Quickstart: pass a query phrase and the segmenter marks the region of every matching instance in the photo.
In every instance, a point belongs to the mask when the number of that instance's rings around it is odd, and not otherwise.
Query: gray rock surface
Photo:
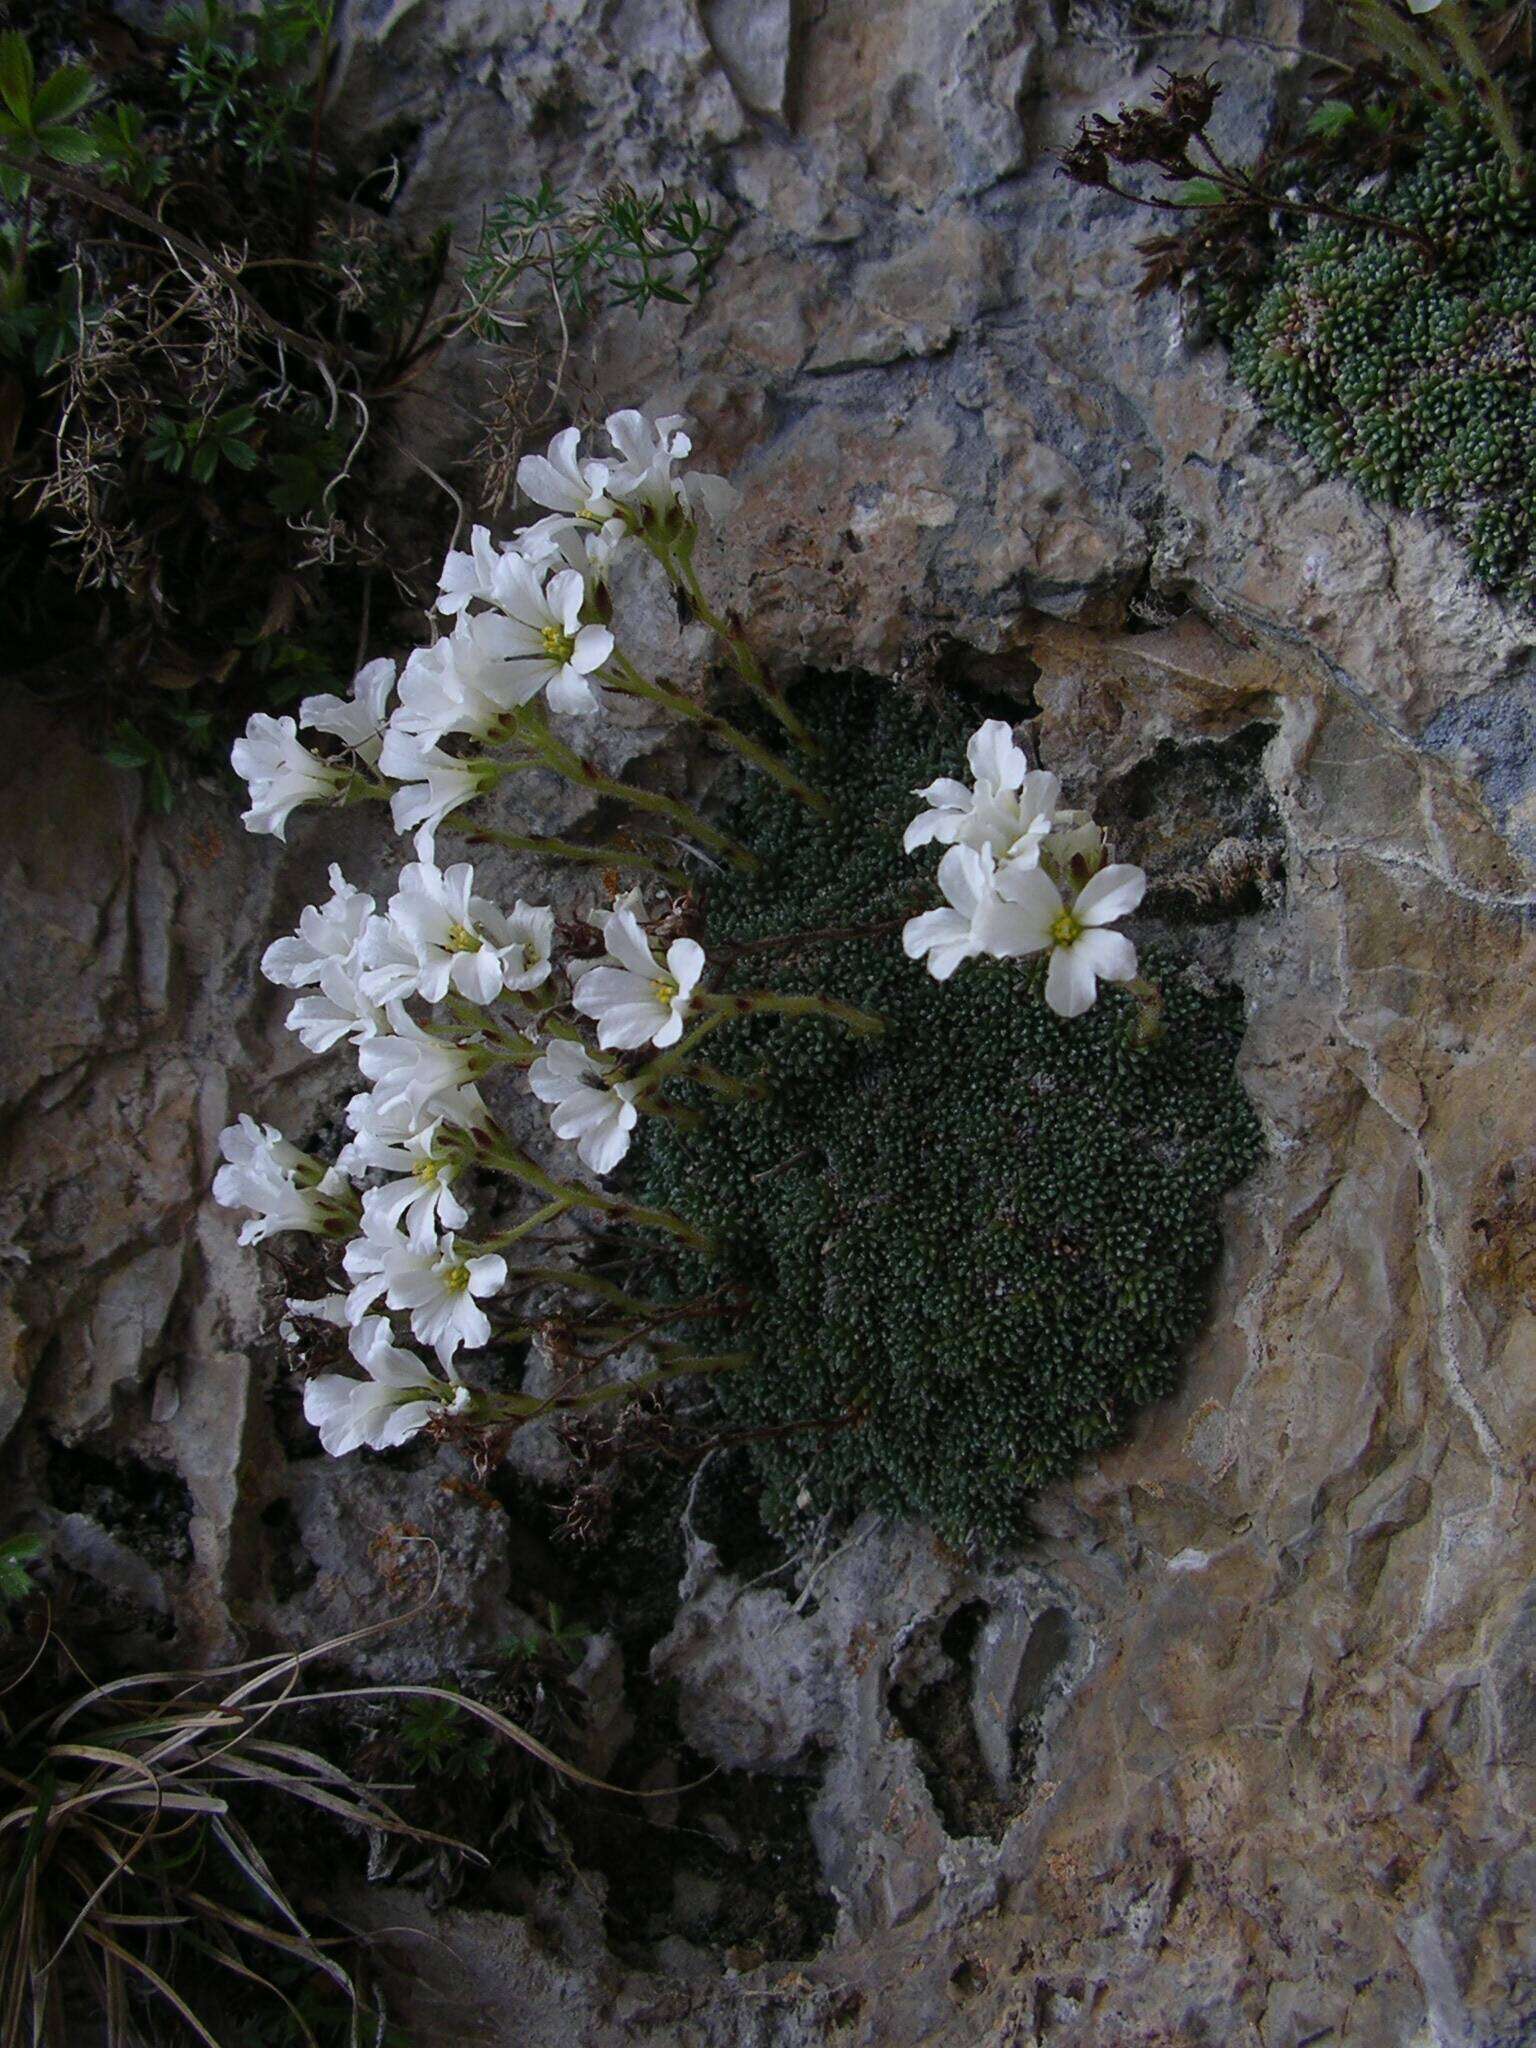
[[[742,1969],[679,1945],[649,1971],[608,1954],[591,1897],[552,1897],[526,1922],[368,1895],[379,1925],[421,1924],[400,1984],[419,2043],[1098,2046],[1510,2048],[1536,2033],[1532,1451],[1536,1441],[1536,1091],[1532,1087],[1532,623],[1482,594],[1446,536],[1321,478],[1266,425],[1168,299],[1135,303],[1137,218],[1056,178],[1048,150],[1171,61],[1218,62],[1234,148],[1263,132],[1287,59],[1244,42],[1127,39],[1122,10],[1021,0],[808,0],[759,10],[678,0],[420,0],[353,12],[342,115],[358,132],[415,129],[402,204],[465,227],[507,186],[669,176],[711,186],[738,226],[702,308],[612,319],[581,344],[571,388],[588,402],[686,408],[748,495],[710,579],[742,603],[772,664],[919,673],[941,641],[1029,706],[1042,759],[1107,809],[1168,741],[1177,761],[1257,726],[1283,876],[1227,944],[1249,1005],[1243,1070],[1271,1141],[1268,1163],[1229,1203],[1226,1253],[1181,1394],[1145,1415],[1130,1442],[1047,1495],[1022,1558],[966,1561],[915,1529],[872,1524],[769,1584],[745,1587],[696,1547],[677,1624],[656,1655],[696,1747],[729,1767],[816,1777],[812,1835],[840,1917],[827,1954]],[[218,1127],[241,1106],[302,1132],[334,1116],[346,1080],[288,1040],[254,963],[338,855],[333,827],[253,843],[211,791],[162,824],[140,814],[132,784],[29,712],[7,731],[7,921],[16,1021],[0,1045],[7,1114],[0,1416],[19,1498],[42,1489],[49,1439],[186,1488],[186,1555],[156,1563],[81,1508],[58,1512],[59,1539],[82,1567],[171,1619],[184,1655],[228,1646],[244,1627],[314,1635],[410,1597],[426,1532],[443,1554],[445,1608],[397,1651],[412,1671],[505,1627],[516,1608],[505,1531],[434,1465],[329,1467],[286,1449],[271,1406],[278,1286],[206,1198]],[[1299,3],[1159,10],[1285,44],[1306,31]],[[463,418],[423,393],[408,424],[434,466],[463,450]],[[348,820],[341,856],[362,881],[389,859],[368,820]],[[1179,846],[1183,820],[1152,817],[1128,852]],[[458,393],[489,367],[471,356],[440,371]]]

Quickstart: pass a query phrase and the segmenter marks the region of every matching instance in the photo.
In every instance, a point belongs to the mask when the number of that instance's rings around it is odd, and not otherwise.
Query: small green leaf
[[[206,483],[211,480],[216,466],[218,455],[218,445],[212,441],[205,441],[197,447],[191,462],[191,474],[195,481]]]
[[[38,89],[33,102],[32,117],[35,126],[41,128],[47,124],[66,121],[81,111],[96,92],[96,81],[89,69],[81,65],[66,65],[55,71]]]
[[[94,138],[83,131],[59,125],[54,125],[38,131],[37,143],[44,153],[55,161],[66,165],[79,166],[94,162],[99,154],[99,148]]]
[[[31,52],[25,36],[15,29],[0,33],[0,96],[22,127],[30,129],[35,73]]]
[[[255,467],[258,460],[257,451],[244,441],[236,440],[222,442],[220,451],[227,462],[242,471],[249,471]]]
[[[1200,208],[1218,206],[1224,203],[1226,196],[1220,185],[1210,178],[1199,177],[1182,183],[1176,188],[1175,197],[1180,205]]]
[[[1338,136],[1353,124],[1356,118],[1356,110],[1349,102],[1341,100],[1329,100],[1320,104],[1313,112],[1305,125],[1304,134],[1311,138],[1330,140]]]

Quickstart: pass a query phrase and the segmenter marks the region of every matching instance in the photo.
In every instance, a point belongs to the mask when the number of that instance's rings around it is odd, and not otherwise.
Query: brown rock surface
[[[1244,1074],[1271,1141],[1267,1164],[1229,1203],[1226,1254],[1181,1395],[1145,1414],[1132,1440],[1041,1501],[1038,1540],[1020,1559],[968,1564],[917,1530],[867,1523],[802,1586],[743,1592],[704,1549],[659,1662],[678,1684],[692,1741],[727,1764],[821,1772],[812,1834],[840,1919],[827,1954],[740,1969],[679,1945],[646,1971],[607,1955],[591,1901],[551,1899],[546,1923],[453,1912],[412,1950],[415,2041],[487,2042],[1147,2048],[1512,2048],[1536,2035],[1536,1561],[1529,1478],[1536,1441],[1536,1141],[1531,624],[1480,593],[1445,536],[1320,479],[1257,418],[1215,348],[1189,345],[1170,301],[1133,304],[1135,220],[1057,180],[1045,150],[1167,60],[1218,60],[1238,148],[1263,128],[1281,59],[1243,44],[1116,42],[1109,12],[998,0],[823,0],[786,10],[782,62],[737,8],[707,10],[773,117],[754,125],[686,0],[575,0],[568,6],[424,0],[357,27],[347,105],[356,124],[422,123],[404,203],[460,215],[536,176],[707,175],[737,209],[739,228],[700,311],[612,322],[598,334],[598,398],[689,407],[748,495],[716,575],[777,665],[919,669],[940,640],[1032,708],[1041,758],[1109,808],[1162,769],[1251,733],[1273,849],[1261,902],[1211,931],[1212,963],[1247,992]],[[7,923],[16,1019],[5,1039],[7,1313],[0,1399],[17,1484],[40,1488],[46,1441],[90,1443],[187,1486],[189,1561],[155,1568],[185,1652],[224,1644],[242,1621],[311,1632],[362,1615],[379,1534],[428,1517],[445,1543],[454,1620],[479,1641],[508,1618],[506,1539],[431,1477],[289,1456],[269,1411],[274,1289],[205,1194],[219,1125],[247,1105],[297,1131],[333,1113],[345,1084],[289,1041],[254,969],[263,943],[319,884],[335,838],[296,823],[292,850],[244,839],[223,794],[199,793],[167,824],[143,818],[130,785],[27,713],[9,737]],[[76,1511],[58,1538],[85,1570],[144,1589],[108,1529]],[[980,1793],[957,1818],[931,1704],[950,1695]],[[1177,809],[1139,822],[1151,859],[1217,861]],[[1298,35],[1302,8],[1274,0],[1242,25],[1281,44]],[[351,875],[381,872],[389,850],[349,820]],[[395,1927],[424,1908],[376,1893],[358,1906]],[[277,1503],[303,1572],[275,1577]],[[974,1609],[978,1634],[962,1655],[947,1624]],[[532,115],[561,91],[575,110],[554,126]]]

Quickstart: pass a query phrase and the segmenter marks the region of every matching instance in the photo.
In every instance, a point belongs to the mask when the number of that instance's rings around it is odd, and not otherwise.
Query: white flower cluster
[[[448,813],[482,793],[496,778],[496,765],[454,750],[459,743],[494,744],[515,735],[519,712],[539,699],[554,713],[586,718],[602,707],[601,673],[614,654],[614,638],[602,617],[608,575],[619,551],[642,540],[653,548],[687,546],[701,518],[722,518],[736,497],[723,478],[679,468],[692,449],[682,418],[624,410],[609,417],[610,456],[583,457],[576,428],[557,434],[546,455],[525,457],[518,467],[518,485],[546,515],[498,545],[485,527],[474,527],[468,551],[448,553],[435,606],[452,628],[410,654],[399,671],[391,660],[372,661],[359,673],[350,700],[327,694],[304,699],[297,718],[256,714],[232,752],[233,765],[250,787],[247,828],[284,837],[291,812],[302,804],[389,792],[396,829],[433,833]],[[300,727],[341,740],[345,753],[322,758],[299,740]]]
[[[555,966],[555,913],[519,900],[509,913],[477,893],[468,863],[441,869],[421,840],[383,914],[333,866],[329,899],[302,912],[297,930],[269,946],[261,964],[270,981],[300,991],[287,1023],[313,1051],[351,1041],[369,1088],[352,1096],[345,1113],[351,1136],[329,1169],[247,1115],[223,1134],[217,1200],[252,1212],[240,1235],[249,1244],[286,1229],[348,1238],[341,1261],[350,1291],[314,1302],[289,1301],[290,1311],[350,1325],[352,1350],[368,1381],[329,1376],[311,1382],[305,1403],[328,1448],[401,1443],[437,1411],[464,1413],[456,1355],[487,1344],[493,1329],[483,1304],[507,1283],[507,1262],[496,1252],[459,1243],[471,1217],[458,1192],[464,1176],[504,1142],[477,1083],[495,1063],[521,1066],[554,1131],[596,1175],[611,1173],[627,1152],[638,1117],[644,1068],[625,1078],[614,1055],[677,1044],[706,962],[698,942],[679,937],[659,957],[641,922],[638,891],[595,916],[605,953]],[[390,1342],[380,1302],[407,1318],[414,1338],[434,1351],[444,1379]],[[596,1025],[593,1047],[567,1018],[543,1027],[562,1008]],[[569,996],[560,1004],[548,984],[558,972]]]
[[[1005,722],[989,719],[974,734],[966,750],[973,785],[944,777],[916,792],[930,806],[910,823],[903,840],[907,852],[934,841],[947,846],[936,875],[947,906],[915,917],[904,926],[903,945],[909,958],[923,958],[934,977],[946,981],[965,961],[981,956],[1003,959],[1048,952],[1045,999],[1055,1013],[1071,1019],[1093,1006],[1099,981],[1126,983],[1137,977],[1136,950],[1123,934],[1107,929],[1139,906],[1147,884],[1143,870],[1128,864],[1108,864],[1103,832],[1082,812],[1061,808],[1058,777],[1033,769]]]
[[[521,1066],[555,1133],[594,1174],[609,1174],[625,1155],[639,1116],[644,1074],[624,1071],[620,1055],[677,1044],[706,963],[696,941],[676,938],[659,958],[642,924],[638,891],[597,916],[605,956],[556,966],[554,910],[518,900],[509,911],[478,892],[470,864],[438,865],[434,834],[448,813],[494,786],[500,764],[458,750],[510,741],[525,733],[517,715],[541,696],[548,711],[584,718],[600,709],[602,671],[615,652],[604,587],[616,553],[636,540],[656,551],[691,548],[700,517],[722,516],[735,496],[722,479],[680,469],[691,448],[681,420],[623,411],[606,422],[612,455],[584,458],[574,428],[519,466],[522,490],[546,514],[502,546],[475,527],[468,550],[447,555],[435,608],[452,627],[403,663],[374,660],[357,675],[351,697],[311,696],[293,717],[254,716],[231,758],[250,788],[247,828],[281,836],[300,804],[388,794],[396,830],[414,835],[414,851],[384,909],[332,867],[328,900],[303,910],[296,931],[267,947],[262,972],[297,995],[286,1021],[312,1052],[352,1045],[367,1085],[347,1106],[350,1137],[329,1169],[246,1115],[224,1134],[215,1198],[248,1212],[242,1243],[292,1229],[344,1240],[345,1292],[288,1304],[290,1312],[349,1328],[350,1353],[366,1378],[327,1373],[308,1383],[304,1405],[328,1452],[402,1444],[435,1417],[469,1412],[474,1398],[458,1379],[457,1356],[491,1340],[486,1304],[506,1286],[507,1264],[496,1250],[460,1242],[471,1216],[461,1196],[465,1174],[506,1144],[477,1085],[495,1064]],[[436,1356],[438,1372],[394,1341],[391,1312]],[[300,728],[340,741],[342,751],[324,758],[299,740]],[[574,1018],[596,1025],[590,1046]]]

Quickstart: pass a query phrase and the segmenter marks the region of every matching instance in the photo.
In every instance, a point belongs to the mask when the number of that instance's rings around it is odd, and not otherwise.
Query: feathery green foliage
[[[924,874],[941,849],[910,858],[900,848],[914,788],[962,768],[966,711],[918,708],[885,685],[829,683],[811,714],[827,746],[820,774],[835,814],[823,827],[773,784],[754,778],[728,823],[763,860],[759,873],[716,877],[706,906],[712,959],[772,935],[878,925],[874,936],[742,952],[720,986],[802,987],[810,959],[822,993],[885,1016],[884,1036],[859,1040],[820,1020],[749,1019],[715,1041],[721,1068],[769,1084],[762,1100],[725,1102],[701,1088],[677,1090],[702,1121],[684,1130],[649,1118],[640,1150],[644,1197],[709,1226],[718,1254],[682,1254],[675,1279],[685,1294],[740,1281],[752,1292],[742,1333],[759,1363],[717,1379],[718,1398],[734,1423],[754,1432],[770,1515],[790,1516],[804,1488],[812,1508],[877,1509],[924,1516],[950,1537],[1015,1535],[1030,1492],[1121,1435],[1136,1407],[1167,1392],[1206,1303],[1206,1279],[1219,1247],[1218,1200],[1256,1161],[1259,1129],[1232,1070],[1242,1024],[1236,995],[1209,995],[1151,961],[1165,994],[1167,1031],[1150,1047],[1134,1048],[1132,1000],[1106,988],[1089,1014],[1066,1023],[1044,1007],[1031,963],[972,962],[942,986],[901,954],[899,920],[922,904]]]

